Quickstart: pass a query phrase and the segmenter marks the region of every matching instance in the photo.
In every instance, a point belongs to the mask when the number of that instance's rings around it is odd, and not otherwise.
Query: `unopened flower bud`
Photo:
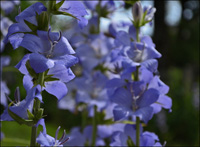
[[[143,12],[142,7],[140,2],[135,2],[135,3],[132,8],[132,14],[134,19],[134,23],[135,22],[137,23],[141,21],[143,14]]]

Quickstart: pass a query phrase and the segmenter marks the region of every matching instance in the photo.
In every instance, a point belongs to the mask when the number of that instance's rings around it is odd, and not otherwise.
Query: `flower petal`
[[[47,58],[40,54],[35,53],[31,53],[33,54],[30,54],[30,63],[31,67],[35,70],[36,73],[41,73],[47,70],[48,69],[53,67],[54,65],[54,61],[51,61],[53,60]]]
[[[65,96],[66,96],[68,90],[66,86],[63,82],[59,81],[53,81],[51,82],[47,82],[45,83],[45,87],[44,89],[49,93],[57,97],[58,100],[60,100]]]

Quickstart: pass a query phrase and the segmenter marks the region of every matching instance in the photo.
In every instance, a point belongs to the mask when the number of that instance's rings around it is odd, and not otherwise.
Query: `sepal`
[[[28,118],[31,120],[35,119],[34,118],[34,115],[28,110],[30,109],[27,109]]]
[[[17,122],[21,125],[24,124],[28,126],[34,126],[35,124],[36,123],[32,120],[26,120],[20,117],[16,114],[13,112],[8,108],[8,112],[11,117]]]

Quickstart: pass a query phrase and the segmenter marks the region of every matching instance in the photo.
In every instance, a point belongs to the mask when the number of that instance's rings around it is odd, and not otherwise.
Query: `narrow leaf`
[[[8,108],[8,112],[11,117],[17,122],[21,125],[22,124],[24,124],[28,126],[33,126],[34,125],[34,121],[32,120],[26,120],[22,118],[13,112]]]
[[[33,31],[31,32],[36,32],[37,30],[37,26],[31,23],[26,20],[24,20],[24,21],[28,27]]]
[[[61,7],[65,0],[63,0],[61,1],[55,5],[57,11],[60,7]]]

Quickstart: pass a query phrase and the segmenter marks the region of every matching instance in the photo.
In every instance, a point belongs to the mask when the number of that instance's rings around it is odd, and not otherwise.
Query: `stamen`
[[[57,139],[58,133],[60,129],[60,126],[59,126],[56,131],[55,138],[56,141]]]
[[[15,92],[14,96],[16,103],[20,102],[20,94],[19,87],[17,87],[15,91]]]
[[[59,141],[60,143],[63,139],[64,137],[65,139],[66,133],[65,129],[64,131],[61,138],[60,137]]]
[[[61,145],[65,143],[69,140],[69,137],[67,138],[62,142],[58,145]]]
[[[48,30],[48,34],[47,37],[48,35],[48,39],[51,43],[52,41],[50,37],[50,34],[51,28],[49,28]]]
[[[5,94],[6,98],[11,102],[13,102],[8,96],[5,92]]]

